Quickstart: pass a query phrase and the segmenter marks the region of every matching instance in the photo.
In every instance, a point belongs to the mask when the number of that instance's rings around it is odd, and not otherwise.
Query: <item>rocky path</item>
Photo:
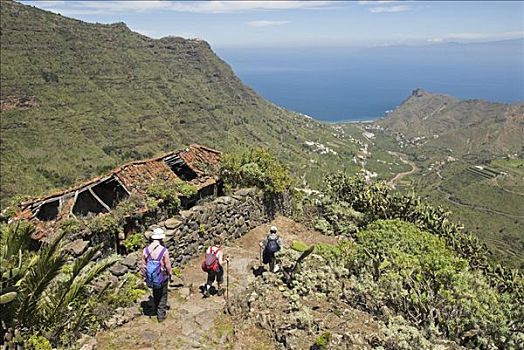
[[[155,317],[139,316],[127,324],[113,330],[100,332],[96,335],[97,349],[155,350],[160,349],[221,349],[226,348],[227,338],[231,336],[231,322],[223,312],[226,302],[225,297],[213,296],[209,298],[203,298],[198,288],[205,282],[206,275],[200,270],[201,257],[195,257],[186,264],[182,270],[183,287],[170,288],[169,295],[169,302],[171,307],[166,320],[162,323],[158,323]],[[273,222],[254,228],[238,240],[228,243],[224,248],[224,254],[230,256],[229,277],[229,291],[230,297],[244,290],[256,277],[252,270],[259,267],[259,256],[258,243],[265,235],[271,225],[276,225],[284,241],[284,246],[289,246],[293,240],[300,240],[310,244],[320,242],[334,243],[335,239],[309,230],[303,226],[285,217],[277,217]],[[252,344],[235,344],[234,349],[250,349]]]

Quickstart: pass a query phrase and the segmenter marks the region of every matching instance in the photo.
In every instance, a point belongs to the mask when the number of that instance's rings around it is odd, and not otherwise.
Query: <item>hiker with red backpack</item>
[[[224,273],[223,264],[222,237],[215,237],[213,243],[206,251],[201,267],[203,271],[207,273],[207,281],[204,287],[203,293],[205,297],[209,297],[212,286],[216,279],[217,285],[217,293],[219,296],[223,294],[223,290],[221,286],[223,282]]]
[[[164,231],[160,228],[156,228],[151,237],[152,243],[144,249],[142,255],[141,271],[142,275],[145,279],[146,283],[153,291],[153,298],[158,320],[160,322],[164,321],[166,317],[166,312],[168,308],[167,300],[168,296],[168,284],[172,274],[172,269],[168,249],[162,245],[162,242],[165,237]]]
[[[277,235],[277,226],[273,226],[270,228],[270,232],[263,241],[259,242],[260,248],[262,251],[262,260],[263,264],[269,264],[269,272],[277,272],[279,268],[278,264],[276,263],[276,259],[275,254],[280,250],[283,245],[283,240]]]

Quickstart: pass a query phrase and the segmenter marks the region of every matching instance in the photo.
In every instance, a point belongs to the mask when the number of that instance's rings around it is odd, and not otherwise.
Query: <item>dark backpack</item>
[[[275,239],[268,239],[267,243],[265,248],[267,252],[273,254],[279,251],[280,249],[280,247],[277,240]]]
[[[212,271],[217,272],[219,269],[219,262],[218,258],[216,254],[221,250],[221,248],[217,248],[216,250],[211,249],[211,253],[206,253],[204,259],[202,263],[202,270],[206,272],[208,271]]]
[[[152,259],[149,251],[149,247],[146,247],[147,262],[146,269],[146,283],[148,287],[153,288],[159,288],[163,283],[166,279],[165,275],[161,270],[161,261],[167,248],[163,247],[157,259]]]

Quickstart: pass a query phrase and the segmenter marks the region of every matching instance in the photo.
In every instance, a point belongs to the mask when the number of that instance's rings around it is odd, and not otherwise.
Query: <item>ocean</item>
[[[218,55],[229,64],[244,83],[275,104],[326,121],[349,121],[372,120],[382,117],[388,111],[394,109],[418,87],[431,92],[451,95],[461,99],[481,99],[496,102],[512,103],[524,101],[524,40],[508,40],[499,42],[468,44],[451,43],[426,46],[407,46],[362,48],[216,48]]]

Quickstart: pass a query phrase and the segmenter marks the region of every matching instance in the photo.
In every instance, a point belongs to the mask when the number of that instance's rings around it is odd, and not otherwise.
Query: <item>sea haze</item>
[[[218,55],[229,63],[243,82],[277,105],[327,121],[368,120],[379,118],[400,104],[417,87],[433,92],[451,95],[463,99],[481,99],[496,102],[514,103],[524,101],[524,39],[465,44],[449,43],[426,46],[395,46],[368,48],[237,48],[217,48]]]

